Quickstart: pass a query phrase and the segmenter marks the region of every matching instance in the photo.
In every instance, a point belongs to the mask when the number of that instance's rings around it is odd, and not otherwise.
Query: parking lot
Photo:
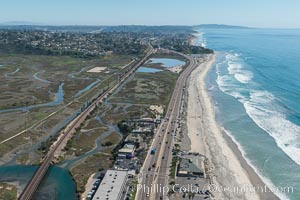
[[[208,190],[209,188],[209,183],[208,179],[203,178],[191,177],[177,177],[175,182],[174,191],[174,195],[170,198],[173,199],[190,199],[192,196],[194,200],[210,199],[210,194]]]

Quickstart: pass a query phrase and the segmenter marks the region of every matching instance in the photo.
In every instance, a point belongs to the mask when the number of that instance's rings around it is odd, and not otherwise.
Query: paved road
[[[102,94],[89,106],[77,117],[67,125],[65,129],[59,137],[58,141],[51,147],[40,166],[30,181],[27,185],[22,193],[19,198],[21,200],[30,200],[33,196],[38,187],[50,166],[53,159],[61,149],[63,149],[68,139],[70,139],[76,128],[80,126],[80,125],[86,118],[90,113],[92,111],[95,109],[96,105],[100,104],[103,100],[120,86],[121,86],[124,81],[128,78],[148,59],[150,55],[154,53],[157,50],[151,49],[143,59],[142,59],[132,68],[125,74],[119,78],[119,82],[116,83]]]
[[[180,112],[181,104],[183,96],[183,92],[185,88],[186,81],[191,72],[196,68],[197,64],[196,60],[183,54],[179,54],[189,59],[190,63],[188,67],[182,72],[176,83],[176,85],[172,95],[165,118],[162,122],[155,135],[149,152],[144,162],[143,168],[140,174],[140,179],[139,183],[143,186],[151,188],[155,188],[157,190],[148,193],[147,190],[138,190],[136,198],[137,200],[150,199],[166,199],[167,193],[162,192],[164,186],[168,186],[169,173],[172,156],[172,150],[174,146],[173,142],[173,138],[177,128],[178,128],[180,117]],[[155,155],[151,155],[150,150],[155,147],[157,148]]]

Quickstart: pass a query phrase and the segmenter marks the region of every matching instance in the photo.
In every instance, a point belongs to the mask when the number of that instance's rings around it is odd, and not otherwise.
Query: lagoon
[[[57,166],[51,166],[46,177],[35,195],[35,199],[46,200],[64,200],[66,196],[70,200],[74,200],[78,199],[76,196],[76,188],[75,183],[72,178],[68,170]],[[18,182],[21,188],[24,188],[37,169],[37,166],[13,165],[15,166],[0,166],[0,182]]]
[[[169,68],[182,65],[185,65],[185,62],[177,59],[165,58],[153,58],[149,60],[149,64],[162,64],[163,67]]]
[[[162,70],[153,68],[145,67],[140,67],[137,71],[137,72],[148,73],[154,73],[159,72],[164,70]]]

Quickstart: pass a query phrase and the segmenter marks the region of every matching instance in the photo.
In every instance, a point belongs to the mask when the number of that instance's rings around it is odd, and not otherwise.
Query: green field
[[[123,66],[131,62],[134,57],[126,56],[108,56],[90,59],[86,59],[63,56],[14,55],[0,55],[1,66],[0,73],[5,75],[0,81],[0,89],[1,95],[0,106],[0,110],[42,104],[50,102],[55,100],[55,94],[58,90],[58,86],[63,82],[64,100],[62,104],[56,106],[33,108],[29,112],[19,111],[8,112],[0,115],[0,142],[27,128],[32,127],[30,131],[26,132],[10,141],[0,145],[0,157],[4,158],[3,156],[7,154],[21,153],[22,151],[32,147],[37,142],[46,140],[64,121],[82,107],[84,103],[100,93],[108,85],[111,80],[115,80],[118,73],[124,70]],[[82,93],[83,94],[74,100],[73,95],[97,80],[101,81],[90,90]],[[99,73],[89,73],[85,71],[95,67],[106,67],[106,71]],[[35,155],[32,163],[39,160],[39,155]],[[55,111],[55,114],[48,118],[48,116]],[[35,74],[40,80],[36,80]]]
[[[126,83],[124,87],[120,91],[119,93],[114,96],[111,100],[111,102],[125,102],[135,104],[145,104],[150,105],[155,104],[167,106],[173,91],[178,76],[179,75],[168,71],[161,71],[163,72],[149,73],[141,73],[137,72],[134,76],[133,79]]]

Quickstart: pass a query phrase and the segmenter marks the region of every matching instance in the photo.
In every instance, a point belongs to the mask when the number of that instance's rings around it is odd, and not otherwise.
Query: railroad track
[[[71,122],[69,124],[62,133],[62,136],[58,138],[58,141],[54,145],[50,147],[50,149],[47,154],[44,158],[40,166],[31,179],[21,194],[19,200],[31,200],[34,194],[47,172],[52,162],[56,152],[61,149],[65,147],[62,145],[67,143],[65,142],[71,137],[75,130],[86,118],[95,108],[98,105],[123,83],[128,78],[148,59],[150,55],[156,51],[154,49],[150,49],[150,50],[143,59],[142,59],[133,67],[127,72],[121,76],[120,75],[119,81],[115,83],[109,88],[105,91]]]

